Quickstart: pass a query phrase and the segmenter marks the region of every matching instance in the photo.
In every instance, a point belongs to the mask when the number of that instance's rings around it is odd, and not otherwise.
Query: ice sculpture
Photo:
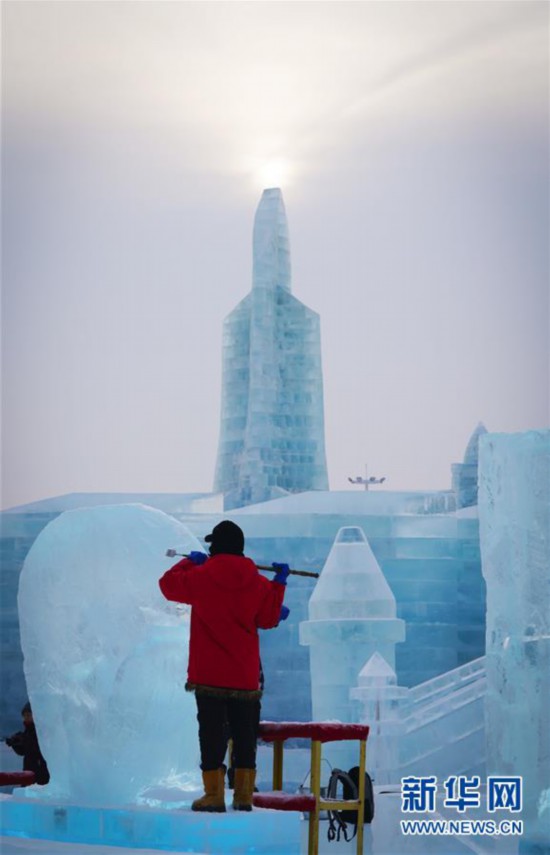
[[[300,643],[309,646],[310,652],[312,695],[312,712],[314,720],[337,719],[346,723],[354,720],[355,704],[350,699],[350,690],[357,685],[358,675],[367,660],[377,652],[395,669],[395,644],[405,639],[405,623],[397,618],[395,598],[361,528],[357,527],[343,527],[339,531],[309,602],[309,620],[300,624]]]
[[[224,325],[221,424],[214,490],[226,493],[226,508],[237,507],[278,497],[286,492],[328,489],[324,434],[324,419],[319,316],[296,299],[290,292],[290,254],[286,214],[280,188],[264,190],[256,213],[253,242],[253,288],[226,319]]]
[[[476,505],[478,501],[478,466],[479,444],[480,437],[488,432],[482,422],[479,422],[472,434],[467,445],[462,464],[452,464],[452,488],[456,496],[456,505],[458,509]]]
[[[378,652],[372,655],[359,674],[357,687],[351,689],[350,698],[360,701],[362,708],[361,721],[370,725],[368,745],[369,771],[378,784],[392,784],[400,779],[400,743],[405,733],[405,723],[399,709],[408,694],[408,688],[398,686],[395,672]]]
[[[480,497],[479,506],[482,568],[487,586],[486,670],[487,674],[486,725],[488,774],[500,776],[523,776],[523,816],[526,826],[520,852],[550,852],[550,463],[550,429],[513,435],[487,434],[480,442]]]
[[[76,799],[80,804],[113,805],[135,802],[143,789],[188,771],[192,778],[197,767],[197,738],[194,697],[185,692],[189,618],[184,610],[166,602],[158,589],[158,578],[174,560],[164,557],[167,546],[185,552],[202,547],[184,525],[162,512],[143,505],[110,505],[64,512],[47,526],[35,541],[25,561],[21,575],[18,600],[25,676],[41,745],[51,773],[51,783],[40,791],[40,796]]]

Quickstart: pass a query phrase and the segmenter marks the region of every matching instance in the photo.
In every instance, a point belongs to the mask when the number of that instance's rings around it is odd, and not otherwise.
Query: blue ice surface
[[[523,776],[524,808],[530,839],[539,841],[541,852],[550,850],[550,457],[550,429],[516,434],[487,434],[480,442],[480,520],[482,539],[483,572],[487,585],[487,697],[486,701],[487,761],[489,774]]]
[[[225,320],[223,334],[223,356],[220,436],[215,478],[215,490],[225,493],[226,508],[237,507],[291,493],[309,490],[326,490],[328,486],[324,433],[324,418],[319,316],[291,294],[290,254],[287,219],[281,192],[278,188],[264,190],[255,217],[253,244],[253,285],[251,291]]]
[[[236,855],[247,853],[261,853],[265,855],[297,855],[300,851],[300,814],[292,812],[263,811],[255,810],[250,813],[228,811],[223,814],[194,813],[186,806],[170,809],[158,807],[95,808],[70,804],[38,801],[12,796],[0,800],[1,812],[1,834],[7,837],[20,837],[86,844],[189,852]]]
[[[30,833],[18,836],[4,836],[1,844],[7,855],[19,855],[20,851],[41,852],[46,840],[74,843],[70,849],[47,848],[48,853],[81,852],[80,844],[117,845],[136,854],[142,848],[183,852],[209,853],[213,855],[255,853],[259,855],[304,855],[307,851],[308,822],[300,819],[299,814],[256,810],[249,814],[227,813],[223,815],[192,814],[189,810],[173,810],[143,809],[134,812],[97,810],[60,805],[35,805],[32,818],[21,807],[20,800],[12,800],[9,806],[3,801],[1,833],[5,835],[11,825],[17,823],[17,828],[26,827]],[[398,822],[403,818],[400,793],[391,788],[375,788],[375,817],[373,823],[364,827],[364,855],[467,855],[473,851],[480,855],[518,855],[518,838],[481,836],[433,835],[403,836]],[[356,855],[356,841],[328,842],[328,822],[321,820],[319,830],[319,855]],[[535,848],[530,840],[521,840],[519,851],[522,855],[548,855],[548,848]],[[466,814],[467,819],[488,819],[487,812],[477,810]],[[21,850],[16,847],[16,839],[28,838],[28,846]],[[441,813],[447,819],[457,819],[456,811],[446,810]],[[413,814],[413,818],[426,820],[426,814]]]

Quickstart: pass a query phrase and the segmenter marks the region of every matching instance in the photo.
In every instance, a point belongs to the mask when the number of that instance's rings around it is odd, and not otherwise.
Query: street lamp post
[[[348,477],[348,481],[353,484],[359,484],[364,485],[366,491],[371,486],[382,484],[386,479],[386,477],[378,478],[374,476],[368,476],[368,464],[365,464],[365,477],[357,476],[354,478]]]

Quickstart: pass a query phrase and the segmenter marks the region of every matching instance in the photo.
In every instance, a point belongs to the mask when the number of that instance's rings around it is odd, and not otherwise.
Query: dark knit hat
[[[224,553],[242,555],[244,548],[244,536],[243,532],[239,526],[229,520],[224,520],[214,527],[211,533],[204,538],[205,542],[211,543],[214,551],[218,553]]]

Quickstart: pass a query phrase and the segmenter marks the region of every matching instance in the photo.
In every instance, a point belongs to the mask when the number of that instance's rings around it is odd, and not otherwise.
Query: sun
[[[275,158],[267,161],[260,165],[257,171],[257,180],[262,189],[277,187],[288,186],[291,171],[289,162],[283,158]]]

